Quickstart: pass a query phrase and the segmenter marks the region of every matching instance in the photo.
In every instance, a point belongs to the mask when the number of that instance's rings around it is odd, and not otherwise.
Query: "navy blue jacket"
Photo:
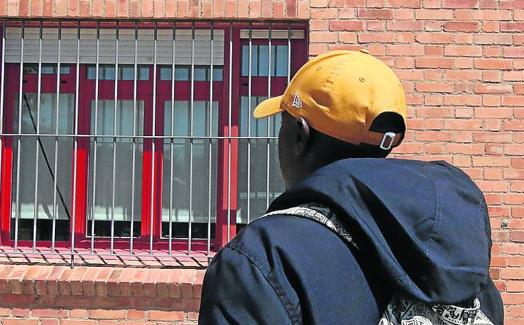
[[[489,218],[483,195],[467,175],[458,169],[444,162],[424,162],[389,159],[349,159],[339,161],[320,169],[307,179],[278,197],[271,205],[269,211],[279,210],[310,202],[316,202],[329,206],[346,226],[359,249],[354,248],[325,226],[312,220],[286,215],[277,215],[255,220],[215,256],[208,269],[204,281],[199,324],[377,324],[392,294],[400,293],[428,303],[458,304],[471,301],[475,296],[480,299],[481,309],[496,325],[503,324],[503,310],[501,298],[488,274],[491,247]]]

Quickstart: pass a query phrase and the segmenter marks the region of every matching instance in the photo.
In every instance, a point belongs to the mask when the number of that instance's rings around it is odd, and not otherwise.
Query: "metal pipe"
[[[194,91],[195,67],[194,63],[195,47],[195,24],[193,21],[192,26],[192,33],[191,56],[191,73],[190,96],[190,148],[189,171],[189,197],[188,230],[188,256],[191,252],[192,248],[192,218],[193,210],[192,212],[193,204],[193,145],[194,125]]]
[[[171,76],[171,119],[170,123],[171,127],[171,135],[174,135],[174,125],[175,103],[175,80],[176,58],[176,24],[177,23],[173,22],[172,33],[172,53]],[[172,137],[170,140],[170,169],[169,192],[169,236],[168,240],[169,248],[169,254],[172,255],[172,247],[173,229],[172,225],[173,205],[173,182],[174,174],[173,176],[174,164],[174,142]]]
[[[100,22],[97,21],[96,44],[95,79],[95,84],[94,121],[94,137],[93,160],[93,183],[92,206],[91,235],[90,242],[91,240],[91,252],[94,252],[95,234],[96,212],[96,187],[97,165],[98,132],[98,118],[99,96],[99,65],[100,31]]]
[[[211,24],[210,39],[210,82],[209,80],[210,90],[209,102],[208,135],[210,138],[213,134],[213,117],[213,96],[214,62],[213,58],[214,54],[214,23]],[[207,237],[207,256],[210,257],[211,237],[211,220],[212,198],[212,141],[213,140],[209,139],[208,144],[208,214]]]
[[[74,155],[75,153],[73,176],[73,201],[71,227],[71,267],[74,267],[74,261],[75,237],[76,215],[76,201],[77,179],[77,165],[78,139],[76,136],[74,139]],[[79,89],[80,49],[80,20],[77,23],[77,42],[76,65],[76,70],[75,93],[75,135],[78,135],[79,108]]]
[[[15,229],[15,233],[14,252],[18,251],[18,244],[19,230],[18,232],[19,224],[19,219],[21,218],[20,203],[20,167],[21,141],[21,137],[17,137],[17,160],[16,201]],[[21,135],[22,133],[21,124],[22,118],[22,111],[23,89],[23,83],[24,75],[23,71],[24,61],[24,47],[25,21],[22,21],[21,32],[20,59],[20,69],[19,76],[20,74],[19,87],[19,96],[18,105],[19,103],[18,112],[19,112],[18,119],[18,134]]]
[[[52,233],[52,251],[55,252],[56,236],[56,223],[58,212],[56,198],[57,200],[57,195],[58,177],[57,173],[58,157],[58,145],[59,123],[60,99],[60,92],[61,64],[61,32],[62,24],[60,20],[58,25],[57,46],[57,68],[56,91],[56,103],[55,126],[55,132],[54,155],[54,165],[53,172],[54,176],[53,185],[53,210]]]
[[[116,24],[115,47],[115,70],[114,93],[114,101],[113,124],[113,136],[117,134],[117,121],[118,99],[118,94],[119,64],[119,24],[117,20]],[[113,155],[112,164],[112,186],[111,209],[111,225],[110,248],[110,252],[114,254],[114,234],[115,208],[116,174],[116,142],[117,138],[113,137],[112,145],[112,151]]]
[[[134,212],[135,188],[135,184],[136,146],[136,133],[137,123],[136,119],[137,115],[137,90],[138,68],[138,24],[135,20],[134,27],[134,66],[133,89],[133,128],[132,149],[132,171],[131,198],[131,212],[130,235],[130,253],[133,254],[134,227]]]
[[[251,222],[250,221],[251,199],[251,139],[248,138],[251,137],[251,125],[252,103],[252,41],[252,24],[250,21],[249,26],[249,38],[248,69],[248,112],[247,116],[248,126],[247,124],[248,129],[247,136],[248,134],[247,147],[247,223]]]
[[[38,218],[38,196],[39,174],[39,145],[35,145],[35,172],[34,203],[33,230],[32,245],[32,249],[34,253],[36,249],[37,226]],[[37,104],[36,127],[36,133],[39,134],[40,132],[40,120],[41,98],[41,80],[42,58],[42,21],[40,21],[39,28],[38,54],[37,95]],[[41,141],[40,140],[37,136],[37,141]]]
[[[231,173],[231,143],[232,113],[232,70],[233,58],[232,60],[233,42],[232,40],[233,36],[232,27],[232,23],[230,23],[229,30],[230,33],[229,38],[229,70],[228,109],[228,164],[227,179],[228,183],[227,190],[228,188],[227,197],[227,239],[229,243],[231,236]]]
[[[152,136],[153,136],[151,144],[152,151],[151,152],[151,186],[150,205],[151,203],[150,212],[150,238],[149,242],[150,254],[152,254],[153,250],[153,238],[154,216],[154,197],[155,163],[155,139],[156,129],[155,131],[156,123],[156,100],[157,74],[156,76],[157,68],[157,22],[155,22],[154,27],[154,45],[153,68],[153,102],[152,109],[153,107],[152,118]]]
[[[267,144],[266,170],[266,209],[269,208],[270,198],[269,200],[270,186],[270,174],[269,176],[270,170],[270,141],[269,139],[271,127],[271,122],[275,117],[271,117],[267,119],[267,137],[268,135]],[[272,97],[271,96],[271,85],[272,63],[272,44],[271,40],[272,36],[272,26],[270,23],[269,27],[268,48],[268,98]]]

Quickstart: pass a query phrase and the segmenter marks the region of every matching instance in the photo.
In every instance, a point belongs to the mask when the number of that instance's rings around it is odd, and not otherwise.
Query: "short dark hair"
[[[323,161],[330,162],[342,159],[351,158],[386,158],[392,150],[384,150],[376,146],[365,144],[355,145],[332,137],[318,131],[310,127],[310,135],[312,139],[312,145],[317,142],[322,149]],[[371,131],[382,133],[391,132],[404,135],[406,129],[404,121],[402,117],[396,113],[390,112],[385,112],[376,117],[370,128]]]

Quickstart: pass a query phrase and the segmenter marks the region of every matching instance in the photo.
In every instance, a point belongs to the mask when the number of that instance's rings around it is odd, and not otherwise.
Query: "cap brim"
[[[256,107],[253,113],[253,116],[258,119],[258,118],[262,118],[277,114],[283,111],[281,108],[281,101],[283,96],[279,96],[271,98],[270,98],[263,101]]]

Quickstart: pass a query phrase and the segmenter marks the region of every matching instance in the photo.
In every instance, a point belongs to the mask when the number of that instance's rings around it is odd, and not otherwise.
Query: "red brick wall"
[[[404,83],[410,106],[409,130],[405,142],[397,151],[401,157],[424,159],[444,159],[462,168],[471,175],[484,192],[490,206],[494,242],[492,265],[492,274],[505,300],[507,324],[524,324],[524,88],[524,0],[341,0],[233,1],[115,0],[0,0],[0,15],[32,17],[92,17],[225,18],[244,19],[249,18],[308,19],[310,23],[310,53],[314,55],[330,49],[364,47],[393,66]]]
[[[36,324],[48,325],[69,324],[85,325],[134,324],[182,324],[187,325],[196,324],[201,294],[204,270],[186,269],[161,269],[82,266],[72,269],[67,266],[52,266],[0,265],[0,324]]]

